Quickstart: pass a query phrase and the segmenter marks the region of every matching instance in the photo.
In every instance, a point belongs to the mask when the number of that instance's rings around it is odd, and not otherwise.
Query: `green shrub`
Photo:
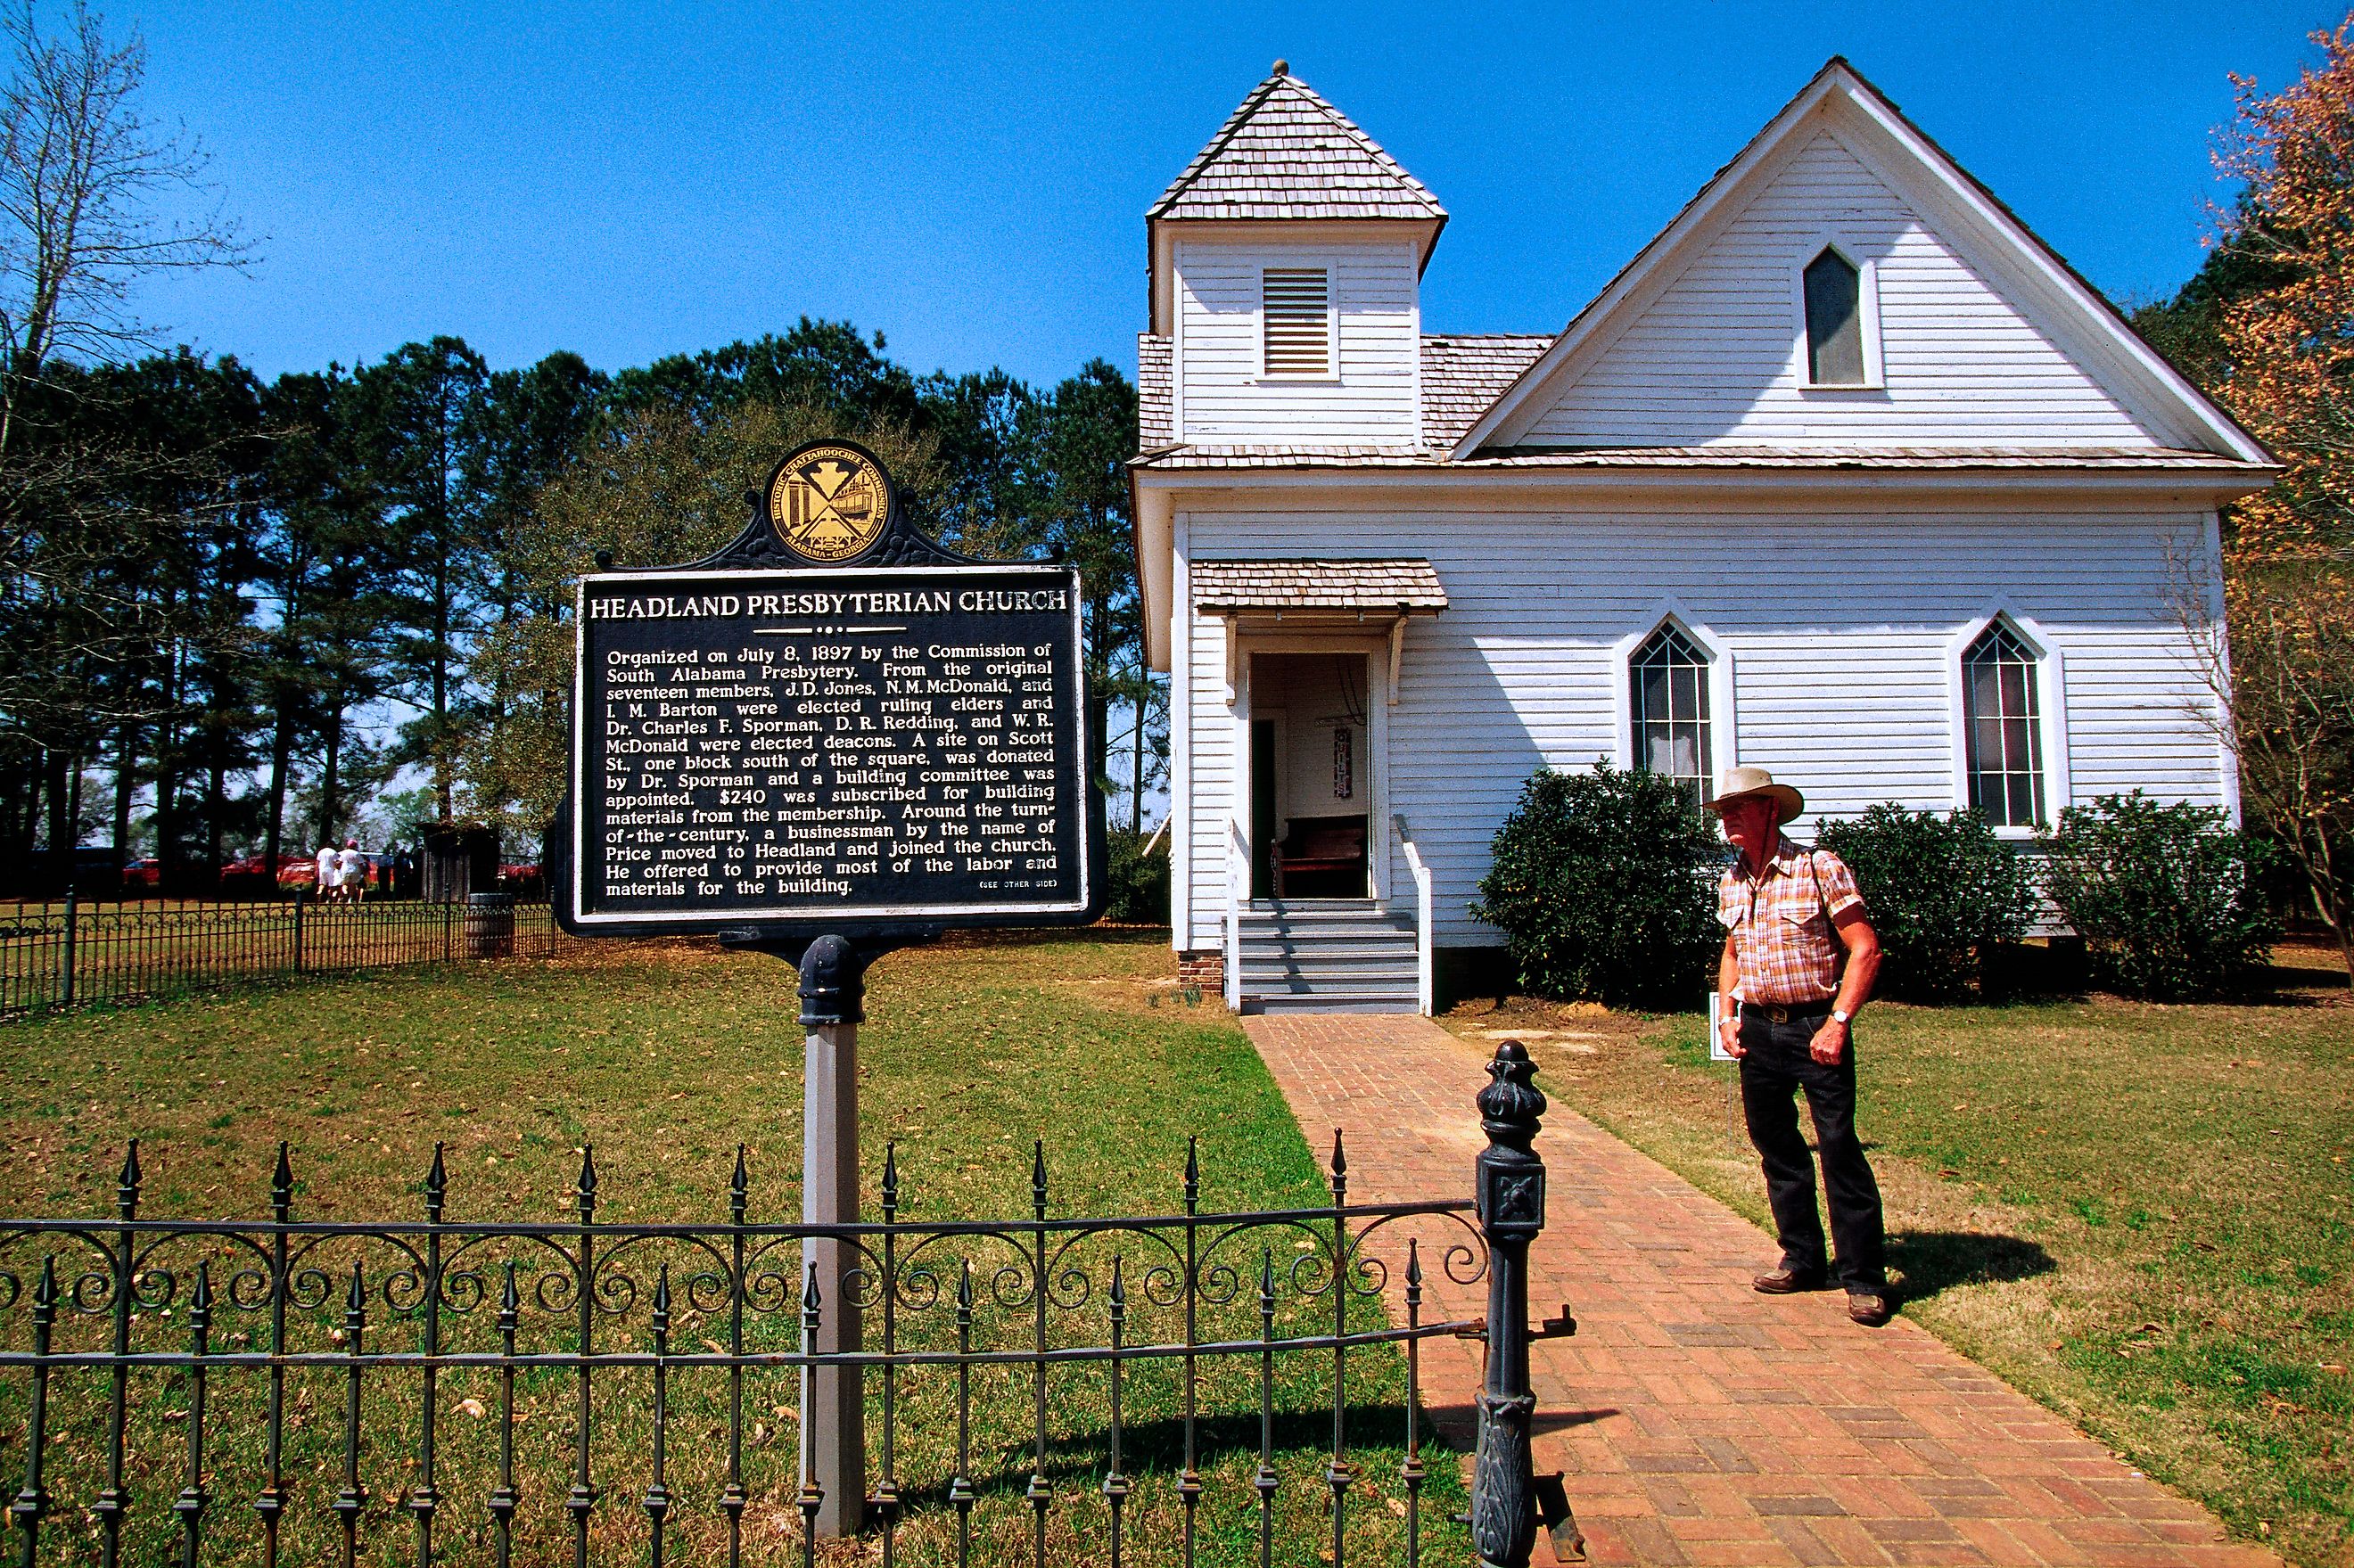
[[[2221,810],[2184,804],[2161,805],[2138,791],[2062,810],[2056,831],[2041,836],[2049,894],[2084,943],[2094,977],[2127,995],[2168,1001],[2220,995],[2244,984],[2277,937],[2277,924],[2264,897],[2270,847],[2232,827]]]
[[[1714,826],[1675,784],[1653,773],[1617,771],[1600,762],[1594,773],[1536,772],[1492,842],[1492,866],[1480,883],[1471,914],[1504,930],[1521,984],[1535,994],[1648,1008],[1686,1003],[1704,984],[1723,937],[1715,918],[1713,877],[1726,853]]]
[[[1893,802],[1873,806],[1859,819],[1824,823],[1817,839],[1820,846],[1839,855],[1853,871],[1883,954],[1880,991],[1922,1001],[1954,1001],[1985,987],[1985,962],[1997,944],[2015,942],[2025,934],[2036,907],[2031,880],[2018,853],[2001,842],[1983,817],[1972,811],[1914,812]]]
[[[1170,918],[1171,866],[1168,834],[1162,833],[1150,854],[1143,853],[1152,837],[1113,829],[1107,835],[1107,863],[1105,873],[1108,889],[1104,919],[1120,923],[1166,925]]]

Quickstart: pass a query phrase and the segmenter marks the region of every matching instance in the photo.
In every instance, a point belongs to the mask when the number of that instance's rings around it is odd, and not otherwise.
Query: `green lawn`
[[[278,1139],[294,1144],[300,1219],[420,1217],[422,1179],[437,1140],[446,1145],[451,1218],[570,1220],[582,1146],[596,1146],[600,1221],[723,1220],[737,1144],[748,1145],[754,1220],[796,1216],[801,1048],[793,972],[776,960],[681,946],[587,946],[558,958],[358,976],[0,1026],[0,1213],[104,1215],[126,1140],[140,1138],[148,1216],[264,1216]],[[1055,1214],[1175,1212],[1188,1135],[1200,1135],[1204,1209],[1247,1209],[1327,1202],[1320,1170],[1247,1042],[1215,1006],[1188,1007],[1171,984],[1165,938],[1158,935],[942,945],[887,958],[874,970],[861,1045],[870,1215],[886,1138],[898,1139],[906,1215],[917,1220],[1027,1215],[1033,1139],[1044,1139]],[[1352,1356],[1352,1552],[1394,1551],[1402,1532],[1403,1358]],[[1312,1563],[1330,1530],[1321,1467],[1330,1429],[1330,1354],[1292,1358],[1278,1375],[1279,1560]],[[1213,1562],[1257,1558],[1255,1368],[1229,1362],[1209,1376],[1203,1538]],[[1028,1551],[1029,1372],[1015,1369],[978,1377],[981,1561],[1011,1561]],[[441,1544],[457,1560],[483,1560],[495,1390],[488,1373],[449,1373],[440,1392]],[[1055,1543],[1066,1557],[1100,1531],[1106,1381],[1099,1365],[1057,1371],[1050,1383]],[[292,1561],[331,1556],[344,1392],[340,1374],[295,1373],[290,1389]],[[707,1563],[720,1536],[717,1377],[677,1375],[672,1390],[673,1555]],[[628,1372],[599,1384],[598,1540],[612,1561],[643,1555],[647,1374]],[[569,1372],[522,1379],[525,1560],[546,1561],[567,1541],[573,1387]],[[1176,1381],[1169,1370],[1139,1366],[1126,1388],[1129,1469],[1143,1477],[1128,1510],[1129,1545],[1161,1559],[1174,1550]],[[907,1379],[898,1468],[916,1506],[901,1538],[905,1561],[952,1560],[951,1516],[940,1497],[954,1442],[950,1383],[937,1372]],[[83,1508],[98,1489],[95,1380],[67,1372],[57,1379],[46,1561],[90,1561],[98,1535]],[[161,1560],[185,1450],[187,1391],[180,1373],[138,1375],[133,1561]],[[214,1561],[253,1558],[259,1378],[217,1379],[212,1399]],[[752,1380],[750,1557],[779,1562],[797,1545],[790,1379]],[[411,1484],[416,1384],[387,1376],[369,1391],[366,1536],[394,1555],[413,1552],[400,1495]],[[1456,1465],[1434,1455],[1424,1539],[1437,1558],[1463,1556]],[[22,1473],[24,1383],[0,1388],[0,1477]],[[1091,1257],[1094,1294],[1069,1332],[1099,1338],[1107,1257]],[[1130,1340],[1165,1332],[1132,1273]],[[1209,1329],[1256,1333],[1255,1295],[1248,1288]],[[682,1304],[677,1340],[698,1345],[716,1320]],[[223,1308],[216,1336],[252,1331],[254,1320]],[[21,1343],[25,1307],[6,1313],[8,1343]]]
[[[1876,1003],[1859,1024],[1862,1134],[1873,1143],[1910,1316],[2221,1515],[2238,1534],[2269,1540],[2301,1564],[2354,1563],[2354,1015],[2340,979],[2317,967],[2283,971],[2281,988],[2256,1006],[2155,1006],[2103,999],[1941,1011]],[[1466,1033],[1520,1024],[1551,1033],[1535,1043],[1548,1090],[1762,1224],[1763,1185],[1727,1093],[1731,1067],[1707,1062],[1704,1022],[1695,1016],[1640,1020],[1515,1001],[1499,1012],[1468,1006],[1447,1021]]]

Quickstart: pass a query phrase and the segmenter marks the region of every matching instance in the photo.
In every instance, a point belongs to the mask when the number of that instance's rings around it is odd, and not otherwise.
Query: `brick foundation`
[[[1225,960],[1223,949],[1198,949],[1178,952],[1178,977],[1181,984],[1201,987],[1204,991],[1222,992],[1224,988]]]

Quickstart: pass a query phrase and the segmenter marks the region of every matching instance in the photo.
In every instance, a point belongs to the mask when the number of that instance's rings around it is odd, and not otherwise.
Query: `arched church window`
[[[1809,383],[1816,386],[1864,386],[1867,382],[1862,325],[1861,277],[1858,268],[1833,247],[1827,246],[1806,266],[1803,276]]]
[[[1712,765],[1711,720],[1709,699],[1710,655],[1673,622],[1663,624],[1629,659],[1636,767],[1671,779],[1683,788],[1696,806],[1704,797]]]
[[[1996,826],[2025,827],[2042,821],[2043,761],[2037,691],[2039,656],[2008,623],[1998,619],[1963,655],[1963,682],[1970,805]]]

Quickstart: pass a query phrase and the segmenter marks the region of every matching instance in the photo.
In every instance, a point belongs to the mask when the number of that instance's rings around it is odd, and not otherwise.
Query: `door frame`
[[[1226,832],[1250,843],[1252,680],[1255,658],[1261,654],[1332,654],[1359,656],[1364,660],[1365,735],[1368,897],[1386,906],[1391,895],[1394,842],[1386,753],[1388,742],[1388,640],[1385,628],[1371,633],[1232,632],[1235,672],[1233,711],[1236,727],[1235,781]],[[1278,774],[1278,801],[1283,779]]]

